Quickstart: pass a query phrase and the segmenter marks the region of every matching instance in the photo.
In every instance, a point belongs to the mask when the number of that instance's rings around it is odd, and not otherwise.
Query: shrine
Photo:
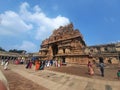
[[[58,29],[54,30],[51,36],[43,41],[42,40],[41,49],[39,51],[40,58],[43,60],[60,60],[63,62],[61,63],[74,64],[87,64],[89,59],[89,55],[84,54],[84,49],[86,46],[85,42],[82,35],[79,31],[78,29],[74,29],[73,25],[72,23],[68,25],[63,27],[64,26],[59,27]]]

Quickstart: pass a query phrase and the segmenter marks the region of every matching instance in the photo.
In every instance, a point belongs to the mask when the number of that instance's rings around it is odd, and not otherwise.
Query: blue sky
[[[12,49],[23,49],[29,52],[38,52],[40,48],[41,41],[50,36],[53,30],[59,27],[59,26],[63,26],[69,24],[71,21],[74,25],[74,29],[79,29],[83,36],[85,41],[88,46],[92,45],[105,44],[113,42],[118,42],[120,39],[120,10],[120,0],[0,0],[0,46],[5,49],[7,50]]]

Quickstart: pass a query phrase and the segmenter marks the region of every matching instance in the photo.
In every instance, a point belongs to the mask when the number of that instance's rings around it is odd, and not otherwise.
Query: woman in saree
[[[40,64],[39,60],[36,60],[35,63],[35,70],[39,70],[40,66]]]
[[[88,65],[88,71],[89,75],[94,75],[94,70],[91,62],[89,60]]]

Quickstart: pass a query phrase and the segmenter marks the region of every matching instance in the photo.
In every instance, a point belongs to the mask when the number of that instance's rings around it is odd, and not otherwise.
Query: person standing
[[[4,66],[4,70],[7,70],[8,68],[9,61],[7,60],[6,59]]]
[[[27,64],[26,69],[28,69],[30,65],[30,60],[28,60]]]
[[[94,75],[94,70],[91,62],[89,60],[88,65],[88,72],[90,75]]]
[[[100,61],[99,65],[102,78],[103,76],[104,78],[104,70],[105,64],[104,66],[103,58],[99,58],[99,63]]]
[[[35,62],[35,70],[39,70],[40,66],[40,62],[41,61],[37,60]]]
[[[33,63],[31,59],[29,63],[29,67],[31,70],[32,66],[32,62]]]
[[[2,59],[1,65],[3,66],[5,63],[6,62]]]
[[[117,74],[118,80],[120,77],[120,70],[118,70]]]

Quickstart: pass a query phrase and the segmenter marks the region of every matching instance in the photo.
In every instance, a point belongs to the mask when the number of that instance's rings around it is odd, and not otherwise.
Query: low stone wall
[[[89,63],[87,62],[91,59],[87,57],[89,56],[73,56],[71,57],[66,57],[66,63],[69,64],[76,64],[85,65]]]

